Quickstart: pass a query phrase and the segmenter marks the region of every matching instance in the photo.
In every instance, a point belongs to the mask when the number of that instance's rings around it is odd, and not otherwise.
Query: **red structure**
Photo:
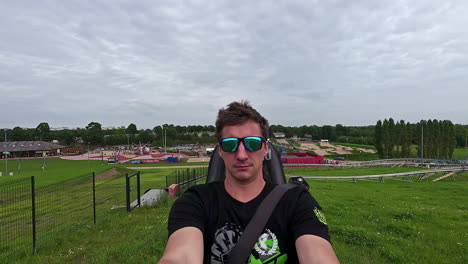
[[[281,156],[281,160],[283,164],[324,164],[324,158],[320,156],[310,153],[302,152],[298,152],[300,153],[283,153]]]

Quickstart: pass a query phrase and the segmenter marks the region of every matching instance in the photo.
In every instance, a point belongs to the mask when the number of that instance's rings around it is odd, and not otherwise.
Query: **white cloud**
[[[267,1],[214,1],[155,2],[151,1],[59,1],[24,3],[11,1],[0,4],[0,90],[2,107],[9,109],[21,109],[1,118],[0,126],[35,126],[44,120],[58,126],[84,126],[92,121],[102,122],[104,126],[121,126],[134,122],[140,127],[151,127],[162,123],[187,124],[213,124],[217,110],[233,100],[248,99],[274,123],[291,125],[334,124],[360,125],[373,124],[379,119],[390,117],[414,121],[424,118],[450,119],[457,123],[468,123],[466,105],[462,100],[468,97],[466,69],[468,65],[468,4],[463,1],[361,1],[289,1],[283,4]]]

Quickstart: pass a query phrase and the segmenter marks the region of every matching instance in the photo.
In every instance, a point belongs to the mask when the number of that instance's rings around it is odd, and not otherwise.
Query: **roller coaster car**
[[[264,179],[268,182],[275,184],[286,184],[286,179],[283,168],[280,154],[268,140],[269,151],[263,162],[263,169]],[[209,165],[207,178],[206,183],[215,182],[220,182],[224,181],[225,177],[225,167],[223,159],[219,156],[218,147],[217,145],[212,153]],[[308,190],[309,186],[305,180],[301,177],[292,177],[289,179],[289,183],[293,183],[302,186]]]

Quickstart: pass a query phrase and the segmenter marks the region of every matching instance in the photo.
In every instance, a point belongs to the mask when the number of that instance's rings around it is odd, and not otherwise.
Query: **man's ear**
[[[265,142],[265,151],[264,156],[266,157],[268,155],[269,151],[269,142],[267,139]]]
[[[221,149],[221,147],[218,142],[217,149],[218,153],[220,157],[224,160],[223,155],[224,153]]]

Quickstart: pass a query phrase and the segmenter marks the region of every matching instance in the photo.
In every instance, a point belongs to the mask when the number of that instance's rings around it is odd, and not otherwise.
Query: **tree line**
[[[99,122],[91,122],[84,128],[56,130],[51,130],[48,122],[42,122],[35,128],[27,128],[15,127],[11,130],[7,130],[7,137],[9,141],[51,141],[56,140],[63,145],[70,146],[84,144],[89,144],[93,146],[125,145],[130,144],[151,144],[155,146],[162,146],[164,136],[166,139],[167,146],[173,146],[178,144],[197,143],[215,143],[216,139],[213,135],[215,130],[214,126],[203,126],[199,125],[181,126],[170,124],[165,124],[156,126],[152,129],[138,129],[136,125],[132,123],[127,126],[104,130]]]
[[[418,123],[412,124],[403,120],[395,122],[392,117],[383,121],[378,120],[375,126],[374,139],[374,146],[376,147],[378,155],[382,158],[407,158],[415,156],[411,150],[415,148],[416,152],[416,157],[420,157],[432,159],[448,159],[452,157],[455,147],[460,147],[465,146],[468,133],[467,126],[455,125],[450,121],[446,120],[440,121],[435,119],[433,120],[422,120]]]
[[[284,133],[287,138],[297,137],[315,140],[327,139],[332,142],[374,145],[381,157],[410,157],[412,145],[417,147],[417,155],[420,156],[421,126],[425,133],[422,152],[425,157],[450,157],[454,147],[465,147],[468,131],[468,126],[464,125],[453,124],[449,121],[440,121],[434,120],[422,121],[416,124],[411,124],[402,120],[397,123],[391,118],[383,121],[379,120],[376,125],[364,126],[345,126],[340,124],[319,126],[315,125],[291,126],[271,125],[269,133],[271,138],[273,133],[280,132]],[[216,139],[214,135],[215,127],[211,125],[194,125],[184,126],[169,124],[156,125],[151,129],[138,129],[136,125],[131,122],[127,127],[123,126],[111,129],[103,129],[99,122],[91,122],[84,128],[77,129],[51,130],[47,122],[42,122],[35,128],[26,128],[17,127],[7,130],[7,138],[11,141],[30,141],[37,140],[48,141],[57,140],[60,144],[68,146],[79,144],[89,144],[96,146],[137,144],[145,144],[149,143],[155,146],[162,146],[164,135],[166,136],[167,146],[192,143],[215,143]]]

